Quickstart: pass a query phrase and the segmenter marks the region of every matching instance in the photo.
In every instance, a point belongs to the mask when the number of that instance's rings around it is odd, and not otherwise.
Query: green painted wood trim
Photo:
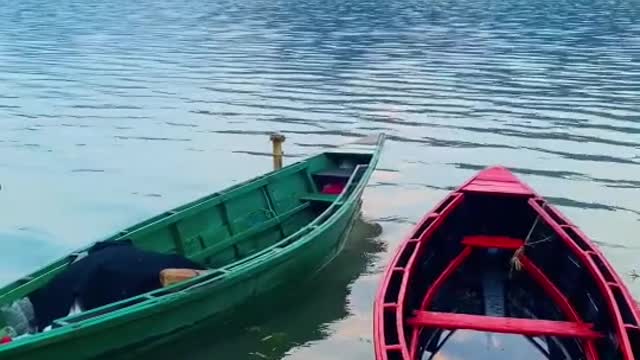
[[[315,181],[313,180],[312,175],[308,168],[307,167],[304,171],[305,173],[305,177],[307,180],[308,185],[310,188],[311,192],[312,192],[316,193],[320,191]]]
[[[278,216],[278,214],[273,204],[273,200],[271,194],[269,190],[269,184],[268,184],[261,188],[269,210],[274,216],[274,217]],[[282,225],[282,222],[278,222],[278,226],[281,237],[284,239],[285,235],[284,229]]]
[[[303,194],[300,198],[301,200],[306,201],[315,201],[320,202],[333,203],[338,197],[338,195],[329,194],[317,193],[306,193],[308,194]]]
[[[380,134],[378,138],[376,146],[371,155],[370,162],[366,165],[358,165],[346,185],[345,189],[332,204],[311,222],[293,234],[253,255],[252,256],[258,257],[272,252],[276,249],[282,248],[284,253],[284,247],[287,247],[286,252],[291,253],[308,241],[313,240],[314,233],[321,232],[331,225],[330,218],[333,218],[335,222],[339,216],[355,205],[356,199],[360,197],[378,163],[383,147],[385,140],[385,134]],[[356,180],[356,178],[361,171],[364,173]],[[232,267],[237,266],[236,264],[230,264],[226,267]],[[298,244],[293,245],[294,241]]]
[[[220,211],[221,217],[222,215],[223,224],[227,227],[229,234],[233,236],[236,233],[232,223],[230,220],[226,206],[224,202],[219,204]]]
[[[292,216],[304,210],[310,206],[310,204],[306,203],[262,223],[227,239],[204,250],[194,254],[190,258],[195,261],[201,261],[212,255],[216,252],[227,247],[232,246],[250,238],[257,234],[270,229],[278,225],[283,221]]]
[[[173,240],[176,249],[176,253],[180,255],[185,255],[185,251],[184,247],[183,238],[181,235],[176,223],[172,223],[169,227],[168,229]]]
[[[318,155],[301,162],[284,167],[280,170],[271,172],[242,183],[236,184],[220,192],[207,196],[146,220],[132,227],[118,233],[111,238],[119,239],[140,237],[144,235],[179,221],[232,199],[237,196],[245,194],[269,183],[271,179],[276,179],[293,174],[306,169],[311,162],[324,155]]]
[[[225,289],[232,286],[245,287],[244,281],[271,270],[280,271],[283,264],[298,255],[316,249],[325,241],[327,232],[334,230],[336,225],[352,214],[359,198],[376,166],[381,150],[381,140],[373,153],[367,166],[363,167],[364,175],[350,179],[353,184],[319,217],[285,239],[259,252],[223,267],[211,278],[200,276],[138,297],[146,300],[99,315],[101,309],[96,309],[96,317],[82,320],[76,323],[58,328],[46,333],[36,335],[0,348],[0,354],[7,355],[15,350],[26,357],[45,354],[51,351],[48,345],[56,347],[71,346],[68,342],[79,337],[88,336],[97,331],[106,334],[117,326],[122,326],[125,331],[128,325],[150,317],[157,318],[161,324],[168,311],[180,311],[180,305],[188,305],[192,302],[211,297],[216,294],[224,294]],[[63,258],[31,274],[36,278],[51,271],[55,266],[66,266],[74,256]],[[144,338],[144,334],[130,334],[120,340],[126,342]],[[20,286],[20,281],[16,281],[2,289],[6,291]],[[130,230],[153,222],[165,215],[146,221]],[[154,298],[152,294],[158,294],[159,298]],[[108,349],[95,349],[96,352]],[[177,209],[186,209],[187,205]],[[209,199],[219,195],[213,194]],[[101,346],[99,341],[94,345]],[[315,168],[320,164],[313,164]],[[68,356],[72,357],[71,350]]]

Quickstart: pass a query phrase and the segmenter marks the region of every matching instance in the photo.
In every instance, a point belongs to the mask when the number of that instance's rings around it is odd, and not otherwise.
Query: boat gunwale
[[[207,285],[217,286],[232,285],[233,281],[247,275],[256,268],[287,260],[290,255],[303,246],[309,244],[316,234],[323,231],[335,223],[351,206],[357,197],[361,196],[380,158],[385,138],[383,133],[378,136],[378,142],[368,151],[331,151],[332,154],[348,155],[353,154],[371,155],[368,164],[357,164],[343,190],[328,207],[310,222],[292,234],[272,245],[248,257],[215,269],[209,273],[139,295],[108,304],[101,307],[55,320],[60,322],[60,326],[45,332],[41,332],[0,346],[0,355],[6,351],[27,349],[55,342],[62,337],[80,330],[90,331],[102,325],[109,327],[121,321],[126,322],[147,314],[145,310],[152,309],[159,303],[169,303],[179,301],[185,301],[212,288]],[[328,153],[324,152],[300,162],[291,164],[278,171],[272,171],[226,188],[222,191],[208,195],[176,208],[188,208],[199,201],[207,201],[216,196],[280,173],[288,168],[290,170]],[[145,300],[74,323],[66,323],[66,321],[79,317],[137,300]],[[37,270],[38,271],[53,265],[64,266],[64,260],[72,261],[76,257],[67,255]],[[359,168],[366,168],[351,193],[346,191],[354,181]],[[19,289],[13,289],[0,297],[0,301],[14,291]],[[153,293],[168,292],[165,296],[154,297]],[[88,245],[80,250],[73,251],[71,254],[82,252],[92,245]],[[222,273],[223,277],[210,277],[206,275]],[[322,217],[328,217],[319,225],[315,225]],[[106,239],[112,239],[123,231],[119,231]],[[297,239],[284,246],[280,245],[292,239]],[[170,212],[171,210],[155,216],[160,217]],[[230,271],[224,270],[224,268],[236,266]],[[30,283],[19,285],[20,288]],[[150,223],[153,217],[146,220]],[[179,289],[172,293],[171,289]],[[277,256],[272,256],[275,250]],[[223,278],[229,281],[222,282]]]
[[[589,272],[594,279],[597,286],[606,303],[609,313],[608,315],[615,320],[611,327],[615,328],[616,338],[619,347],[625,360],[630,360],[634,359],[634,354],[625,327],[627,325],[622,317],[621,311],[612,291],[611,286],[591,257],[595,255],[606,267],[615,282],[615,286],[621,290],[624,299],[630,308],[632,316],[637,324],[628,324],[637,326],[640,322],[639,316],[636,310],[634,313],[633,302],[629,301],[630,293],[615,271],[611,271],[611,266],[601,253],[594,245],[593,241],[584,234],[578,234],[590,250],[582,250],[575,240],[568,235],[563,227],[548,214],[544,211],[544,207],[537,203],[535,200],[542,200],[546,206],[552,209],[557,215],[561,214],[550,203],[540,196],[529,200],[529,204],[545,223],[550,226],[572,253],[578,257],[582,264],[586,266]],[[576,230],[578,228],[571,221],[564,216],[561,219]]]
[[[403,315],[405,311],[405,297],[409,281],[416,271],[416,261],[422,255],[431,239],[434,232],[438,230],[447,219],[449,215],[463,203],[465,199],[464,193],[454,192],[444,198],[429,214],[435,218],[420,234],[410,233],[410,237],[415,239],[418,235],[418,244],[414,250],[412,256],[406,266],[399,292],[396,309],[396,326],[398,333],[398,337],[404,339],[404,349],[407,349],[406,356],[413,357],[413,344],[407,344],[406,341]],[[412,342],[417,341],[413,337]],[[425,222],[429,219],[428,215]]]
[[[411,227],[400,243],[396,248],[394,256],[387,265],[383,273],[383,278],[378,289],[374,302],[374,309],[382,309],[376,312],[373,319],[374,327],[374,335],[378,338],[385,338],[384,333],[384,316],[384,311],[394,311],[396,314],[396,330],[398,334],[398,345],[387,345],[393,347],[398,346],[404,357],[409,357],[407,344],[404,335],[404,329],[401,325],[401,320],[399,317],[402,297],[406,290],[406,284],[408,281],[408,273],[420,251],[433,229],[438,227],[444,217],[442,216],[448,206],[440,213],[435,212],[446,203],[457,191],[452,191],[435,204],[415,225]],[[388,310],[384,310],[385,302],[385,297],[389,282],[394,269],[399,269],[397,266],[398,261],[403,254],[406,247],[412,241],[417,242],[406,264],[403,268],[402,282],[398,291],[398,297],[395,303],[395,308]],[[387,359],[387,349],[378,347],[385,344],[375,343],[376,358]],[[423,229],[422,229],[430,219],[435,219]],[[464,198],[461,193],[458,199]],[[455,199],[450,203],[455,203]],[[418,234],[421,229],[422,233]]]
[[[168,226],[191,215],[194,210],[202,211],[222,203],[230,193],[243,195],[243,192],[235,193],[236,189],[240,191],[242,187],[255,184],[268,178],[304,170],[312,160],[322,157],[324,153],[321,153],[299,162],[288,165],[277,171],[273,170],[250,179],[232,185],[220,191],[203,196],[145,219],[88,244],[52,261],[31,273],[3,286],[0,290],[10,288],[6,293],[0,294],[0,302],[10,299],[13,294],[19,292],[41,278],[47,276],[50,272],[62,269],[71,263],[81,254],[89,249],[96,243],[100,241],[121,241],[140,231],[150,231],[164,226]],[[33,278],[24,283],[20,283],[24,278]]]
[[[485,195],[495,197],[525,198],[533,211],[545,221],[568,247],[568,251],[574,253],[588,269],[607,305],[609,312],[607,316],[613,320],[612,329],[615,328],[616,340],[625,360],[632,360],[634,357],[627,331],[630,326],[637,328],[640,324],[640,308],[633,299],[631,294],[619,275],[592,240],[564,215],[526,183],[518,179],[522,187],[528,190],[531,194],[518,194],[502,193],[495,191],[486,191]],[[401,352],[401,359],[414,359],[415,355],[409,348],[404,333],[403,298],[406,291],[405,280],[410,277],[409,268],[423,247],[426,239],[424,233],[441,225],[439,220],[443,215],[436,213],[437,209],[449,200],[453,196],[476,192],[463,190],[477,178],[481,171],[458,187],[450,192],[430,210],[424,214],[420,221],[410,228],[404,238],[396,248],[394,255],[385,268],[374,302],[374,342],[375,358],[379,360],[388,360],[388,351]],[[398,290],[396,304],[387,304],[385,300],[393,272],[398,269],[397,264],[407,245],[416,240],[414,234],[419,231],[423,231],[417,244],[414,248],[409,260],[402,270],[403,274],[402,284]],[[591,256],[597,257],[612,278],[627,305],[636,324],[629,324],[625,322],[621,315],[620,309],[608,282]],[[385,333],[385,326],[396,326],[398,340],[396,344],[386,345],[387,337]],[[582,250],[579,244],[566,233],[564,227],[571,227],[587,246],[589,250]],[[393,310],[396,314],[396,324],[386,325],[385,312]],[[562,220],[566,224],[562,226],[536,202],[542,202],[554,215]],[[433,216],[438,217],[424,229],[420,230]],[[587,351],[592,352],[592,345],[587,344]]]

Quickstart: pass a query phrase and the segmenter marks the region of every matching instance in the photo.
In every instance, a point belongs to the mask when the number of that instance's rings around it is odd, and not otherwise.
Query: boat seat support
[[[354,169],[352,168],[344,169],[338,168],[336,169],[332,169],[314,173],[312,175],[313,177],[324,178],[341,179],[348,180],[351,176],[353,173]]]
[[[338,196],[336,195],[331,194],[315,193],[308,193],[301,196],[300,199],[304,201],[332,203],[336,200]]]
[[[433,312],[427,311],[416,311],[414,317],[408,320],[411,326],[422,327],[430,327],[442,329],[464,329],[491,332],[517,334],[532,336],[544,336],[571,337],[583,339],[597,339],[603,336],[599,333],[594,331],[591,324],[584,323],[518,318],[485,316],[466,314]]]
[[[493,236],[477,235],[475,236],[468,236],[463,239],[462,244],[473,247],[480,248],[493,248],[509,250],[516,250],[523,246],[524,240],[501,236]]]

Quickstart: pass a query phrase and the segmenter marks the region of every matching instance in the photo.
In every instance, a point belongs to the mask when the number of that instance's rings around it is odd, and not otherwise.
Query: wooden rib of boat
[[[139,248],[165,253],[177,253],[206,266],[209,270],[202,275],[108,305],[55,320],[51,330],[20,337],[9,343],[0,345],[0,359],[87,359],[161,338],[205,319],[209,322],[259,295],[282,285],[302,281],[316,272],[332,260],[341,249],[360,205],[361,195],[378,161],[384,140],[383,134],[374,143],[353,145],[315,156],[258,177],[163,213],[117,233],[106,240],[130,240]],[[0,289],[0,305],[22,298],[48,283],[86,250],[87,246]]]
[[[489,356],[485,347],[480,358],[512,358],[531,359],[640,359],[640,312],[628,289],[601,252],[584,233],[544,199],[502,166],[486,169],[454,191],[420,220],[403,241],[386,270],[375,300],[374,319],[375,356],[377,360],[444,359],[450,355],[445,350],[449,342],[454,342],[459,350],[473,336],[509,337],[509,341],[521,341],[516,355],[509,356],[505,349],[506,340]]]

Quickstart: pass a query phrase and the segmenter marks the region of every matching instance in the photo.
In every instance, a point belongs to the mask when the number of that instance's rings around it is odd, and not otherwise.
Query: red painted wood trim
[[[402,243],[398,248],[392,260],[388,264],[379,285],[374,302],[373,330],[374,342],[374,350],[375,358],[381,360],[387,360],[387,347],[384,335],[384,314],[389,305],[385,301],[385,295],[388,290],[389,282],[398,259],[401,256],[402,250],[405,247],[406,243]]]
[[[592,325],[584,323],[544,320],[520,318],[511,318],[464,314],[421,311],[416,311],[414,317],[408,320],[409,325],[419,327],[431,327],[445,329],[464,329],[502,333],[519,334],[530,336],[544,336],[571,337],[585,339],[597,339],[603,336],[592,329]]]
[[[422,233],[418,240],[422,243],[429,240],[431,236],[441,225],[444,220],[462,203],[464,199],[464,195],[460,193],[452,193],[446,197],[440,202],[436,206],[424,219],[424,223],[430,218],[435,218],[434,222]],[[454,199],[439,213],[434,212],[437,210],[450,198]]]
[[[592,275],[598,277],[602,280],[602,275],[591,256],[596,256],[609,271],[618,283],[627,302],[633,310],[636,325],[628,324],[623,324],[618,307],[610,286],[601,282],[597,285],[605,296],[608,308],[612,315],[617,327],[616,332],[621,344],[625,360],[633,359],[628,340],[620,331],[625,330],[635,331],[636,326],[640,324],[640,308],[636,304],[627,288],[622,284],[621,279],[601,253],[597,251],[590,240],[574,227],[580,237],[584,239],[590,249],[583,252],[573,241],[560,225],[573,226],[564,215],[555,209],[553,215],[561,219],[558,224],[537,205],[538,209],[532,203],[532,206],[551,227],[560,235],[562,239],[590,271]],[[404,312],[408,280],[414,275],[415,262],[424,253],[425,245],[430,239],[434,231],[438,229],[447,216],[461,202],[465,187],[475,180],[492,181],[506,183],[519,183],[526,189],[530,191],[533,198],[529,200],[530,204],[534,200],[544,203],[545,201],[535,191],[515,177],[507,174],[509,170],[499,167],[484,170],[461,186],[449,196],[456,195],[461,198],[456,199],[438,215],[432,211],[424,216],[408,235],[407,239],[411,238],[428,217],[435,218],[432,224],[423,232],[419,243],[406,267],[398,299],[396,318],[401,327]],[[374,334],[376,341],[375,351],[377,360],[388,360],[384,342],[384,293],[388,285],[392,270],[388,269],[385,274],[376,297],[376,308],[374,318]],[[395,350],[399,346],[403,350],[393,353],[405,360],[409,359],[403,327],[398,332],[401,345],[393,345],[388,346]],[[515,196],[515,194],[500,193],[501,184],[493,190],[498,190],[497,195]],[[394,267],[400,253],[396,253],[395,259],[389,263],[389,268]],[[440,202],[435,209],[441,206]]]
[[[558,305],[567,318],[578,323],[583,323],[583,321],[580,317],[567,298],[539,268],[527,257],[522,254],[519,258],[523,268],[531,277],[537,283],[542,287],[546,294],[550,296],[554,303]],[[585,353],[588,360],[596,360],[600,358],[594,344],[591,340],[586,340],[585,345]]]
[[[499,195],[525,196],[528,197],[532,196],[531,192],[518,184],[506,184],[502,182],[494,181],[476,181],[464,187],[463,191],[468,192],[485,193]]]
[[[426,310],[444,284],[467,259],[473,251],[471,247],[465,247],[461,253],[448,264],[448,265],[428,289],[419,308]],[[414,359],[418,349],[418,340],[420,329],[415,328],[412,332],[410,351],[410,359]],[[402,319],[403,324],[406,319]]]
[[[505,196],[520,196],[531,197],[536,194],[528,185],[524,183],[504,167],[494,166],[483,170],[460,187],[460,192],[475,192]]]
[[[421,304],[421,309],[426,309],[431,303],[437,294],[444,284],[467,259],[471,254],[473,250],[469,247],[465,247],[461,253],[449,263],[449,264],[433,283],[428,289],[423,300]]]
[[[604,296],[609,311],[613,318],[617,341],[621,349],[623,356],[623,360],[633,360],[635,359],[631,345],[626,333],[622,317],[614,296],[605,279],[589,254],[593,253],[610,269],[607,260],[596,251],[590,240],[580,233],[577,233],[587,245],[589,250],[583,251],[554,219],[548,214],[544,210],[541,205],[536,202],[542,200],[547,207],[553,207],[540,198],[533,198],[528,201],[530,205],[539,216],[558,234],[560,238],[588,269],[594,279],[600,291]],[[612,276],[620,283],[620,281],[615,272],[611,272]],[[569,225],[573,225],[565,217],[561,219]],[[628,295],[625,293],[625,299],[628,303]],[[554,209],[554,213],[559,213]]]
[[[475,247],[486,248],[493,248],[511,250],[516,250],[523,246],[524,241],[520,239],[513,238],[501,236],[491,236],[479,235],[477,236],[468,236],[463,239],[462,244],[469,246]]]
[[[382,279],[378,288],[374,302],[373,330],[374,340],[374,352],[376,360],[388,360],[387,353],[390,347],[394,348],[400,346],[401,351],[405,340],[399,337],[400,345],[386,345],[385,328],[385,319],[384,317],[385,311],[395,311],[395,309],[389,310],[391,305],[385,302],[385,296],[389,288],[389,284],[392,276],[398,267],[397,265],[400,258],[403,254],[408,244],[413,242],[417,242],[417,239],[412,239],[412,235],[431,217],[433,217],[433,213],[428,213],[412,228],[410,233],[405,239],[397,248],[392,259],[388,264],[386,268]],[[399,298],[401,294],[399,292],[396,302],[393,307],[397,307]],[[415,253],[419,245],[414,248],[414,253],[411,258],[415,256]]]
[[[374,302],[373,330],[374,340],[374,352],[376,360],[388,360],[387,353],[388,347],[386,343],[385,332],[384,333],[385,326],[384,315],[389,307],[385,300],[385,296],[389,288],[389,284],[392,276],[398,267],[397,265],[400,258],[403,254],[408,244],[419,241],[416,239],[412,239],[413,234],[431,217],[433,217],[433,213],[427,213],[411,230],[402,243],[397,248],[392,259],[386,266],[383,277],[378,288]],[[395,306],[397,307],[401,295],[399,292]],[[414,254],[410,257],[413,258],[420,244],[414,248]],[[404,339],[399,337],[401,345],[404,344]],[[408,266],[411,260],[406,264]],[[405,273],[407,268],[405,267]]]
[[[592,249],[593,254],[590,256],[599,258],[602,265],[608,270],[609,274],[613,277],[617,284],[621,289],[624,297],[628,305],[629,305],[633,310],[634,306],[639,307],[635,299],[629,290],[626,286],[624,280],[620,277],[618,273],[604,255],[592,242],[582,231],[581,229],[567,221],[569,225],[573,227],[574,232],[584,240]],[[638,312],[635,317],[635,321],[638,326],[640,326],[640,308],[638,308]]]
[[[407,345],[404,322],[406,301],[409,282],[416,270],[416,261],[421,258],[433,234],[442,224],[454,210],[462,204],[464,200],[464,194],[453,192],[436,205],[430,213],[426,214],[417,226],[412,229],[409,235],[405,240],[405,242],[411,241],[411,238],[415,231],[423,225],[427,221],[434,220],[431,224],[420,236],[418,244],[406,265],[398,296],[396,312],[396,329],[398,336],[399,342],[402,347],[402,359],[410,359],[409,347],[414,344]],[[444,203],[451,198],[453,198],[445,208],[440,211],[439,216],[435,211],[440,209]],[[398,257],[395,257],[393,263],[397,263]],[[386,355],[380,359],[387,360]],[[385,320],[382,316],[381,320]]]
[[[563,313],[573,321],[579,321],[579,317],[577,312],[571,305],[567,298],[529,258],[522,254],[519,258],[523,268],[533,279],[537,283],[544,289],[545,293],[551,297],[554,303],[560,307]]]

